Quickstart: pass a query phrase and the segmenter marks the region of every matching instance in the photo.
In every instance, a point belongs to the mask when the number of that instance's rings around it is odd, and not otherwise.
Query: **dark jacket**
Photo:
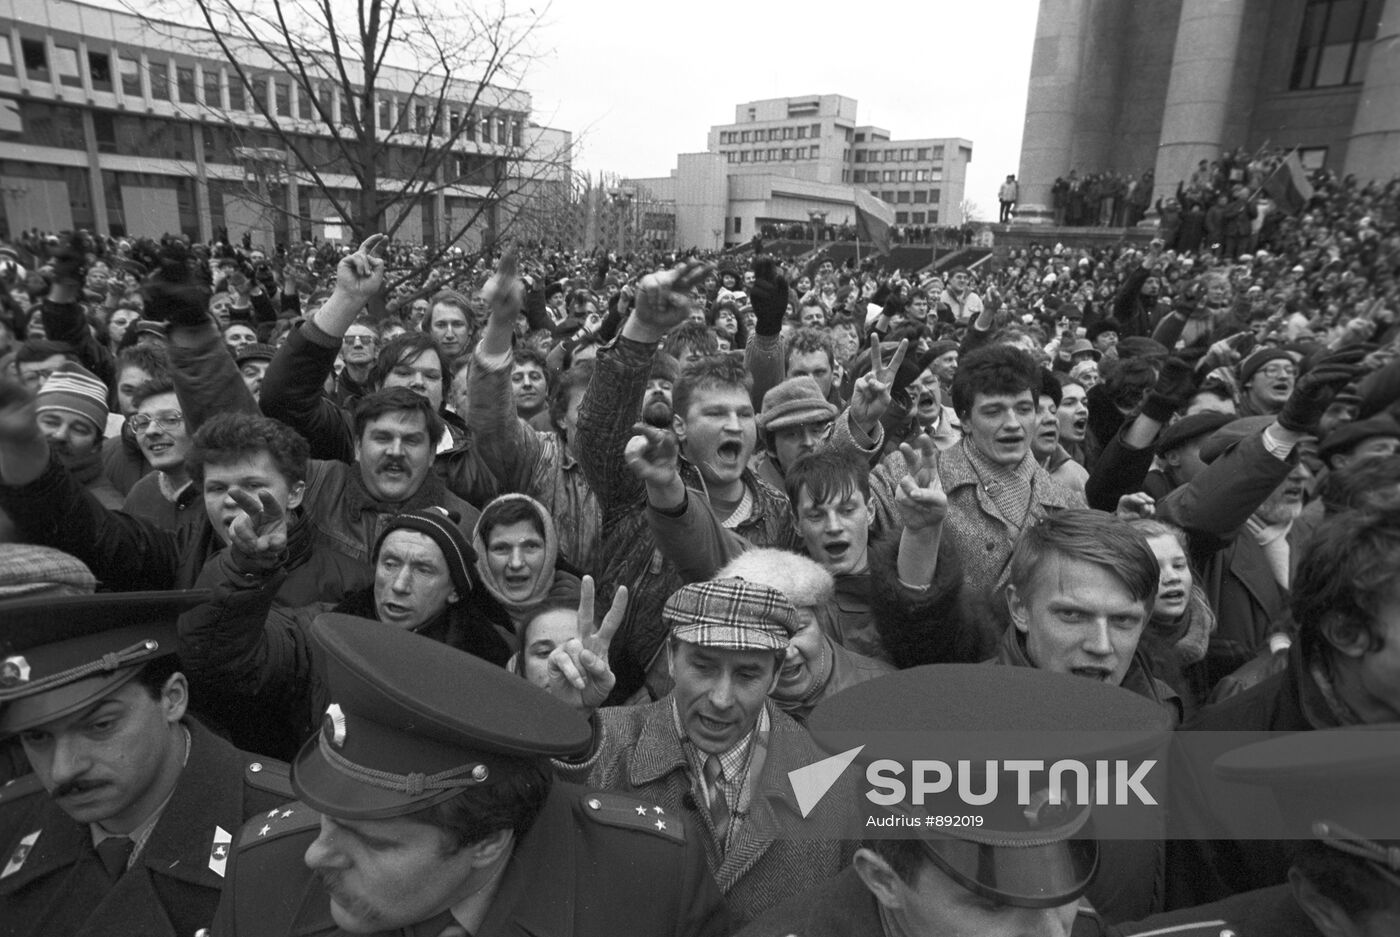
[[[103,472],[116,490],[124,497],[139,479],[153,470],[128,423],[124,421],[120,434],[104,440],[102,450]]]
[[[264,414],[287,424],[302,434],[310,445],[312,458],[349,463],[356,462],[356,441],[352,413],[325,395],[322,388],[340,350],[340,342],[322,331],[309,320],[289,334],[287,342],[270,363],[260,392],[260,404]],[[439,412],[451,436],[451,447],[437,454],[433,469],[455,495],[472,505],[483,505],[498,493],[495,480],[474,452],[469,431],[460,416],[442,408]]]
[[[291,608],[274,606],[274,599],[285,576],[278,570],[266,575],[245,575],[232,566],[225,549],[207,564],[196,586],[211,590],[211,598],[182,615],[179,622],[180,655],[191,681],[238,705],[242,714],[254,716],[252,724],[230,727],[241,734],[240,743],[274,755],[294,752],[314,733],[330,700],[323,664],[310,639],[310,626],[319,613],[330,611],[377,619],[371,588],[348,591],[338,600]],[[504,667],[514,650],[510,620],[492,598],[477,588],[446,613],[416,630],[420,633]]]
[[[828,816],[828,804],[846,806],[856,795],[853,785],[839,782],[808,821],[802,818],[788,779],[788,771],[814,763],[825,757],[804,729],[769,702],[770,733],[763,765],[754,784],[749,816],[733,836],[728,849],[721,855],[710,816],[694,793],[696,785],[675,724],[673,697],[668,696],[648,705],[605,708],[597,711],[596,749],[586,761],[572,765],[556,762],[562,777],[607,790],[613,790],[659,804],[667,814],[683,818],[702,840],[709,867],[737,918],[748,920],[795,892],[819,884],[839,872],[846,858],[841,841],[782,834],[783,827],[813,825]]]
[[[594,574],[600,583],[599,602],[606,602],[620,584],[629,588],[628,611],[611,647],[611,664],[618,681],[612,700],[626,699],[641,687],[648,667],[661,647],[667,631],[660,614],[664,601],[684,583],[674,566],[664,560],[647,525],[646,486],[626,466],[622,453],[639,419],[654,347],[620,337],[613,346],[599,350],[595,373],[580,407],[578,456],[587,481],[598,500],[602,527]],[[754,494],[753,513],[734,530],[754,545],[789,548],[797,541],[788,498],[746,469],[743,480]],[[688,488],[703,492],[705,486],[698,470],[682,459],[681,475]]]
[[[696,829],[668,810],[658,829],[656,804],[607,792],[594,792],[556,781],[530,830],[518,840],[485,918],[473,937],[537,934],[552,937],[615,937],[622,934],[719,937],[731,931],[729,916],[705,864]],[[221,937],[280,937],[342,934],[332,919],[328,895],[319,876],[307,868],[303,857],[320,830],[320,815],[302,803],[292,803],[267,823],[254,820],[239,836],[214,932]]]
[[[1192,566],[1199,572],[1199,582],[1219,620],[1204,662],[1197,667],[1192,681],[1197,698],[1205,698],[1215,683],[1253,658],[1265,644],[1269,625],[1283,616],[1287,607],[1287,591],[1277,582],[1263,550],[1244,526],[1252,514],[1287,477],[1297,454],[1284,461],[1268,453],[1260,436],[1248,437],[1218,457],[1189,484],[1179,487],[1157,505],[1157,515],[1185,529],[1190,537]],[[1298,558],[1290,543],[1292,563]]]
[[[1289,885],[1277,886],[1243,893],[1212,903],[1165,913],[1132,923],[1115,926],[1108,931],[1109,937],[1218,937],[1224,933],[1238,937],[1322,937],[1321,933],[1294,899]]]
[[[263,815],[291,796],[286,765],[252,757],[230,746],[194,721],[185,722],[191,733],[191,753],[175,790],[132,868],[111,885],[92,844],[90,825],[75,822],[48,797],[35,777],[29,776],[0,789],[0,854],[7,863],[0,877],[0,930],[7,935],[45,937],[188,937],[213,922],[224,880],[224,863],[231,838],[250,817]]]
[[[1288,842],[1219,836],[1221,830],[1283,828],[1275,803],[1254,785],[1233,785],[1218,780],[1211,769],[1216,758],[1266,732],[1284,733],[1336,727],[1341,724],[1314,677],[1300,643],[1290,648],[1287,669],[1229,698],[1203,708],[1179,735],[1179,756],[1174,761],[1171,813],[1196,838],[1175,840],[1169,843],[1167,909],[1184,908],[1284,882],[1292,851]]]

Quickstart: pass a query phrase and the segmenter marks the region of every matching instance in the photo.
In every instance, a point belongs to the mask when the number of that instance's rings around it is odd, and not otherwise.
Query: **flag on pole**
[[[888,252],[890,248],[890,229],[895,217],[894,210],[890,205],[876,198],[863,189],[854,188],[857,223],[857,238],[873,243],[880,250]]]
[[[1281,210],[1295,215],[1303,209],[1314,194],[1314,190],[1301,163],[1297,150],[1293,149],[1285,158],[1267,177],[1263,187]]]

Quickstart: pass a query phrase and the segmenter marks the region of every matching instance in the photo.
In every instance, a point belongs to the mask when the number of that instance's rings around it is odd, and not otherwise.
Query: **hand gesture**
[[[577,708],[591,711],[601,705],[615,686],[615,677],[609,665],[610,644],[625,615],[629,590],[624,586],[619,586],[608,611],[599,625],[594,625],[595,584],[592,577],[585,575],[582,581],[577,618],[580,637],[569,640],[552,651],[547,663],[549,684],[548,691],[558,699]]]
[[[0,382],[0,447],[32,443],[42,437],[38,428],[35,397],[21,383],[4,380]]]
[[[624,451],[624,460],[629,469],[646,484],[665,488],[678,478],[679,445],[673,432],[641,423],[633,425],[634,435],[628,442]]]
[[[268,489],[259,490],[256,494],[233,485],[229,490],[229,495],[239,506],[242,512],[229,524],[229,540],[235,562],[239,567],[266,570],[274,568],[282,562],[287,545],[288,519],[282,507]]]
[[[901,443],[900,448],[908,472],[899,482],[896,503],[904,528],[910,531],[919,531],[937,528],[947,516],[948,500],[939,476],[936,448],[930,436],[922,433],[912,446],[908,443]]]
[[[335,291],[347,294],[362,302],[366,302],[383,289],[385,277],[385,261],[379,253],[385,241],[384,234],[372,234],[364,241],[356,252],[341,259],[336,270]]]
[[[490,312],[490,323],[510,330],[524,306],[524,288],[518,273],[518,252],[513,248],[507,250],[499,260],[495,274],[487,281],[482,294]]]
[[[1359,374],[1359,366],[1353,362],[1364,356],[1365,349],[1351,349],[1321,358],[1308,372],[1298,379],[1278,418],[1278,425],[1283,429],[1301,433],[1312,433],[1336,394]]]
[[[1152,496],[1144,492],[1135,492],[1122,495],[1118,502],[1115,515],[1122,520],[1131,520],[1137,518],[1152,518],[1155,513],[1155,501]]]
[[[891,405],[893,383],[908,350],[908,339],[902,339],[888,362],[883,361],[883,353],[878,336],[872,335],[870,342],[870,370],[855,382],[849,407],[851,419],[864,431],[871,434],[881,418]]]
[[[711,269],[709,265],[695,261],[688,261],[670,270],[653,273],[643,279],[638,288],[634,315],[637,320],[663,333],[688,319],[691,309],[690,290],[704,281]]]
[[[783,318],[787,313],[790,300],[789,285],[770,257],[755,259],[753,266],[755,277],[749,296],[756,319],[755,333],[759,335],[777,335],[780,331]]]

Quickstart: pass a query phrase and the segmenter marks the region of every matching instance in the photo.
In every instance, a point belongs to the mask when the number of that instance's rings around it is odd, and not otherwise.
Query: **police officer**
[[[320,733],[305,744],[292,765],[292,785],[301,800],[249,823],[239,836],[215,936],[384,933],[434,937],[528,933],[558,935],[725,934],[728,916],[698,840],[680,818],[654,803],[553,781],[549,758],[574,756],[588,748],[591,732],[587,719],[515,675],[412,632],[345,615],[327,613],[312,623],[312,641],[325,660],[330,699]]]
[[[177,614],[205,597],[203,593],[136,593],[14,599],[0,604],[0,737],[18,736],[33,772],[0,788],[0,931],[3,935],[188,937],[214,920],[232,838],[246,820],[287,799],[287,766],[248,756],[218,738],[188,716],[189,688],[174,655]]]
[[[772,909],[739,933],[743,937],[860,937],[883,934],[964,934],[982,937],[1085,937],[1102,933],[1102,922],[1080,904],[1098,870],[1106,817],[1098,816],[1098,834],[1090,823],[1090,806],[1098,794],[1083,795],[1074,785],[1052,801],[1048,774],[1033,771],[1022,778],[1003,766],[995,779],[987,774],[989,759],[1005,766],[1010,758],[1049,765],[1066,758],[1090,764],[1153,751],[1169,737],[1170,717],[1161,707],[1139,694],[1098,681],[1028,668],[943,664],[909,669],[852,687],[818,704],[808,723],[814,737],[825,750],[840,753],[861,747],[855,759],[863,776],[856,820],[865,831],[849,867],[827,884]],[[985,793],[996,782],[996,797],[987,804],[971,806],[956,793],[960,782],[951,780],[948,792],[914,794],[913,761],[933,758],[961,770],[979,770],[966,790]],[[870,782],[869,768],[876,763],[878,773],[902,778],[903,790]],[[1129,815],[1132,830],[1161,819],[1140,810]],[[891,775],[891,764],[908,770]]]
[[[1295,828],[1260,832],[1306,839],[1293,855],[1287,884],[1245,892],[1217,902],[1160,915],[1112,930],[1113,937],[1381,937],[1400,932],[1400,725],[1388,724],[1364,727],[1323,729],[1289,735],[1237,749],[1215,761],[1214,772],[1224,780],[1271,788],[1283,815]]]

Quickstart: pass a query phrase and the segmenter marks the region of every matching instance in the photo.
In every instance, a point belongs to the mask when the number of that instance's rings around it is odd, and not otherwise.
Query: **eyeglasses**
[[[1297,372],[1294,366],[1286,364],[1272,364],[1261,367],[1258,372],[1269,378],[1280,377],[1296,377]]]
[[[175,412],[153,417],[143,414],[138,414],[129,418],[128,423],[135,434],[143,434],[153,422],[159,429],[169,431],[183,424],[183,413]]]
[[[361,344],[372,346],[376,343],[375,337],[371,335],[363,335],[358,334],[354,335],[347,335],[343,337],[342,342],[344,346],[349,347]]]

